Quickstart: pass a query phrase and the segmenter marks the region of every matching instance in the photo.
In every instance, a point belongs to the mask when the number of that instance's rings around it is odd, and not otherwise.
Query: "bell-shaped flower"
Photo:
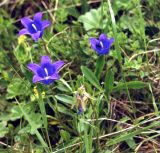
[[[90,42],[92,49],[96,51],[97,54],[102,55],[108,54],[111,46],[114,41],[114,38],[110,38],[109,40],[105,34],[101,34],[99,38],[100,39],[92,38],[88,39],[90,40]]]
[[[81,107],[79,107],[78,110],[77,114],[80,115],[84,112],[83,108]]]
[[[46,28],[50,25],[50,21],[46,20],[42,20],[44,21],[40,20],[42,19],[42,14],[43,13],[39,12],[35,14],[33,18],[33,20],[27,17],[22,18],[21,21],[21,22],[24,27],[23,29],[19,31],[19,36],[23,35],[27,34],[25,35],[29,35],[36,41],[40,40],[38,39],[42,37],[45,27]]]
[[[64,64],[64,62],[62,61],[57,61],[53,63],[52,63],[51,59],[47,56],[43,56],[41,57],[41,61],[40,65],[36,64],[37,63],[32,63],[28,64],[27,68],[28,67],[31,71],[33,71],[34,74],[33,79],[33,83],[41,82],[42,83],[47,85],[52,83],[56,80],[60,79],[59,74],[58,76],[58,71]]]

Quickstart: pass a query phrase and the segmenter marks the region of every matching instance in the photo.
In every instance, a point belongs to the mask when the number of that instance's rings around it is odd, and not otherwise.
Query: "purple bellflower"
[[[80,115],[84,112],[83,108],[81,107],[79,107],[78,110],[77,114]]]
[[[19,36],[23,35],[27,34],[25,35],[30,35],[35,41],[39,41],[37,40],[42,37],[45,27],[46,28],[50,25],[50,21],[46,20],[42,20],[44,21],[40,20],[42,19],[42,14],[43,13],[39,12],[35,14],[33,18],[33,20],[27,17],[22,18],[21,21],[22,25],[26,28],[23,28],[23,29],[19,31]]]
[[[101,34],[99,38],[100,39],[92,38],[88,39],[90,40],[90,42],[92,49],[96,51],[97,54],[102,55],[108,54],[111,46],[114,41],[114,38],[110,38],[109,40],[105,34]]]
[[[64,64],[64,62],[62,61],[57,61],[53,63],[52,63],[51,59],[47,56],[43,56],[41,57],[41,61],[40,65],[33,63],[28,64],[27,68],[28,67],[31,71],[33,71],[34,74],[33,79],[33,83],[41,82],[42,83],[48,85],[52,83],[56,80],[60,79],[59,74],[58,76],[58,71]]]

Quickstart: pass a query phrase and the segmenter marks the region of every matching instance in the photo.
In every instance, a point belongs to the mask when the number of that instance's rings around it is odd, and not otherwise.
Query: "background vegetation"
[[[39,153],[47,152],[68,153],[88,153],[95,152],[106,153],[133,152],[156,153],[160,152],[160,118],[159,114],[160,104],[160,0],[93,0],[89,1],[83,0],[41,0],[37,1],[23,0],[4,0],[0,2],[0,116],[0,152],[5,153],[28,153],[32,152]],[[60,59],[66,63],[60,73],[61,79],[49,86],[32,83],[32,73],[28,70],[26,66],[32,59],[35,63],[39,63],[41,55],[47,55],[46,50],[48,51],[53,61]],[[26,36],[18,37],[18,32],[22,27],[20,19],[25,16],[33,17],[35,13],[40,11],[44,13],[43,18],[51,21],[52,25],[46,29],[42,40],[35,43],[30,37]],[[100,33],[105,33],[109,38],[113,37],[115,41],[108,55],[102,57],[97,55],[91,48],[89,42],[89,37],[99,37]],[[85,110],[81,115],[77,114],[80,103],[84,106]]]

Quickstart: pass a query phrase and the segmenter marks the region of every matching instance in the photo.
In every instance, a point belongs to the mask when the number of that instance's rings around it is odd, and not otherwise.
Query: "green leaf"
[[[68,131],[62,130],[61,129],[60,134],[64,141],[66,141],[66,142],[70,140],[70,133],[66,132]]]
[[[107,73],[105,79],[105,85],[104,83],[106,93],[108,94],[112,92],[114,81],[114,74],[112,70],[110,69]]]
[[[68,115],[74,117],[75,117],[75,114],[72,113],[72,110],[63,105],[59,103],[58,102],[57,108],[58,112],[62,113],[66,115]]]
[[[136,145],[135,140],[132,138],[130,138],[126,140],[126,142],[131,149],[135,149]]]
[[[0,121],[7,121],[5,122],[10,121],[17,121],[15,120],[19,119],[23,117],[23,114],[21,110],[18,105],[14,105],[7,108],[7,114],[5,111],[4,113],[0,115]],[[21,105],[24,111],[25,110],[29,115],[32,110],[33,112],[33,107],[35,106],[30,104],[32,103],[25,103],[21,102]]]
[[[97,77],[99,79],[105,64],[105,56],[99,56],[97,61],[96,66],[95,74]]]
[[[107,16],[107,13],[102,14],[102,10],[101,7],[98,9],[92,9],[88,12],[83,15],[80,16],[78,20],[80,21],[78,22],[82,22],[86,31],[93,29],[103,29],[106,24],[107,24],[108,20],[106,16]],[[102,21],[102,16],[104,17]],[[106,9],[105,11],[107,12]],[[106,5],[105,6],[106,8]]]
[[[74,101],[74,98],[70,96],[62,94],[58,94],[60,95],[55,95],[55,98],[65,103],[67,103],[73,105]]]
[[[19,106],[16,105],[12,107],[10,111],[9,118],[10,116],[9,120],[16,121],[14,120],[20,119],[23,115],[19,107]]]
[[[134,7],[132,2],[127,0],[117,0],[114,2],[113,9],[115,13],[116,14],[117,14],[119,10],[129,10]]]
[[[78,18],[80,14],[75,7],[70,7],[65,9],[67,10],[67,11],[69,15],[74,16],[72,17]]]
[[[126,90],[127,88],[130,89],[141,89],[147,86],[148,86],[148,84],[140,81],[129,81],[131,82],[121,83],[121,82],[116,86],[112,89],[115,91]]]
[[[57,84],[56,88],[63,92],[72,92],[68,89],[70,88],[66,88],[68,87],[66,86],[59,81],[58,82],[58,86]]]
[[[8,91],[7,95],[7,99],[11,99],[17,96],[24,95],[29,95],[30,93],[28,89],[29,89],[30,85],[31,84],[27,81],[25,81],[19,78],[14,78],[10,84],[9,85],[7,89],[7,93]]]
[[[35,129],[35,124],[32,120],[32,118],[30,118],[30,117],[22,107],[20,103],[18,103],[19,106],[25,118],[29,123],[31,127],[32,131],[33,133],[34,131],[34,135],[35,133],[37,137],[41,144],[47,153],[48,151],[49,153],[46,142],[44,140],[38,130]],[[18,102],[17,99],[16,102]]]
[[[91,70],[84,66],[81,66],[81,69],[84,76],[88,81],[98,89],[101,89],[101,87],[97,78],[93,72]]]
[[[0,122],[0,138],[4,137],[9,131],[8,127],[6,127],[7,123],[8,122]]]
[[[15,50],[14,55],[15,53],[16,58],[20,64],[22,64],[29,60],[30,58],[29,53],[31,49],[31,48],[27,46],[24,42],[23,42],[19,44]]]
[[[68,13],[65,8],[60,8],[62,9],[58,9],[56,12],[56,18],[58,22],[63,22],[67,20]]]
[[[63,84],[64,85],[68,88],[70,92],[72,92],[72,88],[70,86],[64,79],[60,79],[60,80]]]
[[[156,102],[154,96],[151,85],[150,86],[150,82],[148,85],[149,87],[150,93],[151,91],[151,96],[154,109],[156,114],[160,113],[159,112]]]
[[[30,114],[29,115],[29,116],[32,120],[32,124],[30,133],[33,134],[35,134],[36,130],[42,127],[42,123],[43,123],[42,119],[42,115],[39,113],[32,113]]]
[[[85,0],[81,0],[81,5],[82,13],[84,13],[88,11],[89,9],[89,5],[87,1]]]

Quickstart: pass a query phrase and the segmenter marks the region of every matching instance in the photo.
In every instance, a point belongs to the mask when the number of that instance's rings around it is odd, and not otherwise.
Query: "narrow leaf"
[[[60,95],[55,95],[55,98],[65,103],[72,104],[72,106],[74,102],[74,98],[70,96],[62,94],[58,94]]]
[[[105,56],[99,56],[98,60],[97,60],[95,74],[98,79],[99,79],[105,64]]]
[[[105,84],[104,84],[105,86],[105,90],[107,94],[111,93],[113,88],[114,80],[114,74],[112,70],[109,70],[106,75],[105,80]]]
[[[140,81],[132,81],[124,83],[120,83],[112,89],[115,91],[126,90],[127,88],[130,89],[141,89],[147,86],[148,86],[148,84]]]
[[[101,87],[97,78],[93,72],[91,70],[84,66],[81,66],[81,69],[83,74],[88,81],[98,89],[101,89]]]

